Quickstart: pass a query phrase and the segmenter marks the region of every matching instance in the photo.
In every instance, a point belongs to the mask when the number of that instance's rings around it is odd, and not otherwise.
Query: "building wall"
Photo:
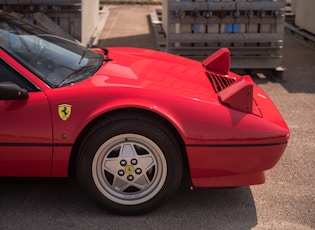
[[[308,31],[314,34],[315,34],[315,16],[314,12],[315,8],[315,1],[313,0],[299,0],[295,1],[295,24],[299,27]]]
[[[68,39],[80,41],[83,46],[93,46],[93,41],[97,41],[97,32],[99,25],[99,0],[21,0],[0,0],[0,9],[2,9],[28,21],[44,28],[50,32]]]
[[[98,29],[99,23],[99,0],[82,0],[81,23],[82,33],[81,38],[81,42],[82,44],[91,46],[97,40],[96,35]]]

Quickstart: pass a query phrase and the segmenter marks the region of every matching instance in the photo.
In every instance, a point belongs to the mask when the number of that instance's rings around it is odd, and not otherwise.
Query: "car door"
[[[46,95],[39,89],[24,77],[21,73],[17,71],[5,61],[0,58],[0,84],[4,82],[11,82],[27,90],[29,96],[25,99],[0,99],[0,176],[50,176],[52,157],[52,126],[50,109]]]

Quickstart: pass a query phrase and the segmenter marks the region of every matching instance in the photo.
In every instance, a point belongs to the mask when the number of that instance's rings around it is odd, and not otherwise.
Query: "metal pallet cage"
[[[232,62],[231,69],[262,70],[272,70],[277,75],[276,77],[281,80],[284,68],[281,66],[285,18],[285,0],[183,0],[163,0],[163,8],[162,23],[166,38],[165,47],[165,51],[198,60],[202,60],[221,47],[226,47],[230,49]]]

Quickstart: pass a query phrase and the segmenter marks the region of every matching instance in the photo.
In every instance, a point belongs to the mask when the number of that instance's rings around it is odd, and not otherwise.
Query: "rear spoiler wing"
[[[254,83],[249,75],[241,76],[235,75],[238,77],[235,79],[233,78],[234,82],[220,91],[218,93],[219,99],[221,103],[227,105],[232,108],[239,110],[243,112],[249,113],[261,116],[261,114],[255,102],[253,97],[254,87]],[[203,66],[209,71],[221,75],[225,75],[221,77],[232,78],[229,76],[230,70],[230,64],[231,62],[229,49],[225,48],[222,48],[217,51],[202,61]]]
[[[203,66],[207,69],[214,72],[225,75],[227,75],[230,69],[230,64],[231,62],[230,57],[230,53],[229,49],[225,48],[222,48],[220,49],[202,61]]]

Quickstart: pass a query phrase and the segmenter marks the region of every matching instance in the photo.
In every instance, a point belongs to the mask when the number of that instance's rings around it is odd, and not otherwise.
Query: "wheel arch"
[[[147,119],[157,122],[160,122],[170,133],[174,135],[174,137],[179,145],[183,162],[184,171],[188,171],[188,165],[189,167],[187,154],[184,142],[182,137],[179,132],[173,124],[167,119],[159,114],[145,109],[139,108],[123,108],[119,109],[113,110],[99,116],[94,119],[89,123],[85,127],[80,133],[76,139],[73,146],[70,157],[68,171],[69,176],[76,176],[76,165],[77,157],[81,147],[84,140],[89,134],[90,132],[103,122],[112,117],[119,116],[125,114],[130,114],[135,116],[144,117]]]

